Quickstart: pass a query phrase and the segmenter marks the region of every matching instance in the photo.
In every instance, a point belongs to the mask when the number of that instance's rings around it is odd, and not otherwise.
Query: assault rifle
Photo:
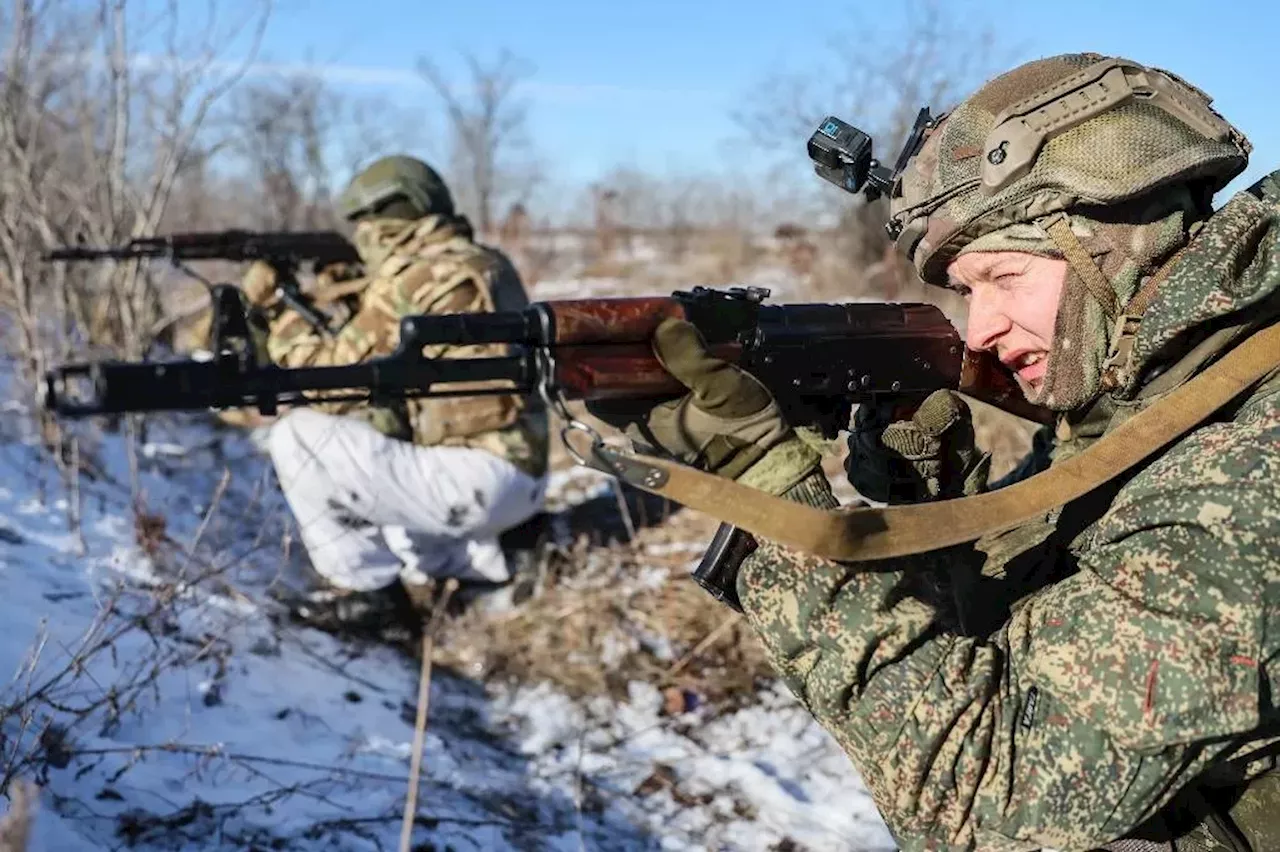
[[[331,318],[321,312],[301,290],[295,276],[303,261],[310,261],[312,273],[333,263],[358,264],[360,258],[354,246],[337,231],[279,232],[257,232],[234,229],[217,232],[196,232],[136,238],[119,246],[103,248],[72,246],[55,249],[45,257],[50,261],[79,262],[107,259],[141,259],[164,258],[193,277],[205,281],[184,265],[186,261],[205,260],[225,260],[239,262],[260,260],[273,266],[277,279],[277,296],[324,335],[335,333]]]
[[[365,401],[376,406],[408,398],[511,393],[540,396],[576,427],[563,405],[565,400],[662,399],[686,392],[652,354],[650,338],[665,317],[685,318],[697,327],[715,355],[740,365],[769,388],[793,425],[815,428],[830,438],[848,426],[852,405],[879,397],[918,399],[940,388],[954,388],[1028,418],[1043,420],[1041,410],[1028,404],[1008,373],[994,360],[967,351],[960,336],[939,308],[925,304],[765,304],[769,291],[761,288],[695,289],[665,297],[606,298],[539,302],[515,312],[403,316],[396,350],[388,355],[352,365],[286,368],[265,362],[253,339],[251,320],[242,292],[230,285],[215,285],[211,358],[162,362],[74,364],[53,369],[46,375],[44,397],[49,410],[70,418],[115,413],[252,407],[270,417],[282,406],[338,401]],[[508,344],[507,355],[481,358],[432,358],[423,354],[426,346]]]

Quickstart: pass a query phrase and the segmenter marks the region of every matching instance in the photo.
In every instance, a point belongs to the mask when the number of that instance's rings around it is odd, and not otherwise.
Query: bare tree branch
[[[860,14],[853,17],[851,31],[829,40],[827,61],[809,70],[774,73],[759,83],[748,102],[752,105],[733,117],[752,142],[766,151],[783,151],[793,157],[823,117],[834,112],[872,135],[882,152],[897,148],[921,106],[930,105],[935,113],[950,107],[992,70],[1000,58],[992,53],[995,40],[991,27],[976,27],[963,10],[939,0],[909,0],[902,4],[905,17],[900,28],[891,28]]]
[[[133,358],[148,350],[159,300],[149,271],[134,262],[71,270],[43,263],[39,255],[54,244],[79,239],[108,244],[154,230],[165,215],[180,177],[210,146],[200,141],[213,106],[237,83],[254,60],[270,10],[269,0],[259,0],[259,11],[233,27],[215,26],[217,1],[210,0],[193,45],[190,27],[179,26],[179,12],[191,14],[192,3],[141,4],[124,0],[101,0],[88,6],[76,0],[12,0],[6,41],[0,122],[0,294],[19,318],[19,348],[31,375],[39,374],[47,349],[64,355],[78,336]],[[217,52],[248,33],[248,52],[226,72]],[[159,30],[167,47],[160,57],[135,54],[133,44]],[[33,290],[33,280],[55,285]]]
[[[836,114],[872,135],[878,157],[893,162],[921,106],[930,106],[935,115],[950,109],[999,64],[992,28],[976,25],[967,10],[943,0],[906,0],[901,24],[895,27],[861,14],[853,17],[851,31],[830,40],[826,61],[801,72],[774,73],[756,86],[747,108],[734,116],[735,122],[758,150],[782,154],[796,175],[809,171],[801,153],[805,142],[825,115]],[[843,194],[811,176],[805,188],[809,207],[835,211],[839,218],[834,234],[839,249],[821,265],[822,290],[838,291],[842,296],[905,297],[904,287],[917,287],[915,275],[894,255],[882,227],[888,214],[884,199],[871,203]],[[908,295],[926,299],[928,292],[916,290]]]
[[[469,81],[461,87],[451,83],[434,64],[425,59],[419,59],[418,70],[442,101],[450,127],[450,157],[454,173],[453,187],[464,208],[474,210],[478,231],[487,237],[494,234],[502,207],[507,204],[525,202],[541,178],[541,169],[529,160],[519,161],[519,155],[529,153],[528,126],[529,104],[516,96],[519,84],[532,73],[526,64],[504,49],[488,66],[469,54],[465,59],[469,75]]]

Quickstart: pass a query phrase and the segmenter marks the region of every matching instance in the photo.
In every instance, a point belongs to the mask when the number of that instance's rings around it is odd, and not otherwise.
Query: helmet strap
[[[1093,260],[1091,255],[1072,230],[1068,216],[1062,212],[1052,215],[1049,221],[1041,224],[1072,268],[1080,277],[1091,295],[1100,306],[1109,320],[1114,320],[1119,313],[1117,297],[1111,284]]]
[[[1177,252],[1153,275],[1144,283],[1125,308],[1116,318],[1107,359],[1103,364],[1102,383],[1104,390],[1114,390],[1127,384],[1133,376],[1133,351],[1142,316],[1153,301],[1159,288],[1186,251],[1187,245]]]
[[[1071,229],[1069,217],[1060,211],[1042,225],[1072,268],[1079,276],[1091,295],[1114,325],[1101,381],[1104,390],[1113,390],[1127,383],[1131,377],[1133,348],[1143,315],[1152,302],[1160,285],[1168,275],[1185,251],[1185,247],[1177,252],[1153,275],[1140,288],[1124,308],[1120,310],[1114,289],[1081,242]]]

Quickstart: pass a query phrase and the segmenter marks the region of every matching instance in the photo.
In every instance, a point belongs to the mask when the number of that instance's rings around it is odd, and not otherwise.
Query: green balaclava
[[[422,160],[402,155],[393,155],[377,159],[354,176],[336,202],[342,218],[357,223],[352,239],[367,267],[377,268],[404,240],[408,239],[423,219],[431,218],[435,227],[449,227],[470,236],[470,226],[460,217],[456,217],[452,196],[442,177]]]
[[[890,191],[890,232],[926,282],[947,287],[946,265],[963,252],[1016,250],[1066,260],[1070,267],[1058,309],[1054,343],[1045,383],[1034,401],[1061,412],[1084,406],[1109,386],[1108,366],[1127,316],[1135,323],[1151,295],[1143,288],[1186,242],[1209,210],[1211,196],[1245,168],[1251,148],[1246,138],[1211,108],[1211,98],[1174,75],[1124,59],[1091,54],[1069,54],[1030,62],[994,79],[938,121]]]
[[[1044,226],[1035,222],[1014,224],[975,239],[959,250],[958,255],[974,252],[1016,251],[1070,261],[1056,317],[1054,340],[1045,380],[1031,402],[1059,411],[1073,410],[1088,403],[1110,385],[1106,375],[1106,362],[1111,353],[1120,315],[1139,314],[1142,300],[1134,302],[1143,282],[1148,281],[1185,245],[1205,214],[1200,202],[1184,184],[1156,191],[1135,201],[1111,207],[1081,208],[1060,215],[1092,265],[1102,274],[1093,285],[1105,290],[1097,295]]]

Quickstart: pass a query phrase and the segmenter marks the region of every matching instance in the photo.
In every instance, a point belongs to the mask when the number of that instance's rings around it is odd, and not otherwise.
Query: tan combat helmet
[[[1174,185],[1194,186],[1207,200],[1245,169],[1251,147],[1245,136],[1211,108],[1211,97],[1172,74],[1125,59],[1091,54],[1068,54],[1030,62],[991,80],[949,114],[940,116],[890,191],[890,233],[926,282],[946,286],[946,265],[969,242],[1010,225],[1033,222],[1071,208],[1114,205],[1144,196],[1159,188]]]
[[[393,202],[401,202],[414,219],[434,214],[454,215],[454,207],[451,195],[441,176],[427,164],[418,159],[402,155],[394,155],[379,159],[358,173],[339,197],[337,203],[340,214],[349,221],[374,212]]]

